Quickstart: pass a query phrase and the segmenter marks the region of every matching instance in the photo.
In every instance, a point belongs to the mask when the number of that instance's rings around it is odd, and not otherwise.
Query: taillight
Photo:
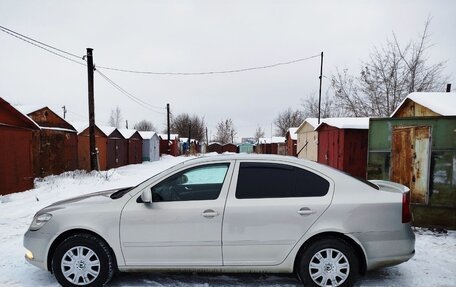
[[[407,193],[403,193],[402,200],[402,223],[407,223],[411,222],[411,218],[410,205],[410,192],[405,192]]]

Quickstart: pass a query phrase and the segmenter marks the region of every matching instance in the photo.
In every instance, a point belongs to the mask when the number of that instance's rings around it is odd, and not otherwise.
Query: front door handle
[[[316,211],[309,209],[311,208],[306,207],[302,207],[302,208],[298,210],[298,214],[303,215],[301,216],[306,216],[316,213]]]
[[[219,214],[218,212],[211,209],[206,209],[208,210],[203,211],[201,215],[206,218],[212,218],[218,216]]]

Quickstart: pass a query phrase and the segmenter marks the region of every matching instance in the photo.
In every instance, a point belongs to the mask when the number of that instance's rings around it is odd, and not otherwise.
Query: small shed
[[[142,160],[145,161],[156,161],[160,159],[160,154],[159,150],[160,146],[160,139],[157,133],[149,131],[140,131],[139,133],[143,139],[142,154]]]
[[[32,145],[34,133],[39,132],[40,128],[28,117],[17,110],[6,101],[0,97],[0,189],[0,195],[5,195],[11,193],[27,190],[33,188],[34,171],[34,164],[32,150]]]
[[[90,150],[89,127],[89,123],[85,122],[71,122],[72,126],[74,126],[77,131],[78,143],[78,168],[83,170],[90,171],[91,167],[90,156]],[[108,136],[97,126],[95,126],[95,143],[97,151],[98,164],[100,170],[107,170],[107,146]]]
[[[179,135],[177,134],[170,134],[170,138],[168,142],[168,135],[166,134],[159,134],[160,142],[160,156],[163,154],[168,154],[174,156],[179,156],[180,154],[179,139]]]
[[[366,179],[367,161],[368,139],[369,118],[327,118],[322,121],[316,129],[318,133],[318,162],[336,168],[356,177]]]
[[[34,170],[35,177],[42,177],[54,174],[59,174],[68,171],[76,170],[78,165],[77,138],[77,132],[73,126],[48,107],[26,106],[17,106],[16,108],[35,122],[40,127],[39,136],[33,141],[33,148],[36,164]]]
[[[307,118],[298,128],[296,132],[297,136],[297,156],[298,158],[316,161],[318,160],[318,132],[314,130],[318,125],[318,118]]]
[[[401,183],[409,187],[411,191],[411,207],[414,225],[420,226],[456,229],[456,93],[411,93],[392,114],[390,118],[371,119],[369,134],[368,179],[383,179]]]
[[[245,142],[240,144],[239,143],[238,149],[239,153],[253,153],[254,151],[254,145],[250,143]]]
[[[275,136],[277,137],[267,138],[259,138],[259,141],[256,150],[257,153],[264,154],[271,154],[286,155],[286,138],[284,137],[279,137]]]
[[[237,146],[235,144],[231,143],[227,143],[222,146],[222,152],[226,152],[237,153]]]
[[[137,164],[142,163],[142,151],[143,139],[142,137],[137,130],[131,129],[118,129],[119,131],[127,141],[128,149],[128,154],[127,156],[128,160],[128,164]]]
[[[288,129],[286,135],[286,149],[287,155],[292,156],[297,156],[297,136],[296,132],[298,128],[294,127],[292,127]]]
[[[207,152],[215,152],[220,154],[223,153],[223,147],[220,143],[216,142],[211,142],[213,143],[209,143]]]
[[[117,128],[108,126],[100,126],[100,128],[107,137],[107,169],[117,168],[128,164],[128,140],[121,134]]]

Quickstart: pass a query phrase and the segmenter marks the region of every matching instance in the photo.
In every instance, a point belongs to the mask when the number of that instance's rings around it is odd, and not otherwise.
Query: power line
[[[146,71],[123,69],[104,66],[98,66],[96,68],[127,73],[155,75],[163,75],[186,76],[211,75],[216,74],[224,74],[237,73],[255,70],[265,69],[292,64],[320,57],[320,53],[309,57],[271,64],[267,65],[244,68],[228,70],[195,72],[166,72]],[[79,59],[85,59],[82,57],[77,55],[55,47],[22,34],[0,25],[0,31],[1,31],[14,37],[37,47],[55,55],[81,65],[86,66],[86,64],[71,58],[69,56]],[[66,54],[66,56],[61,54]]]
[[[153,109],[156,109],[163,110],[164,108],[152,105],[136,97],[121,87],[108,77],[104,74],[98,70],[95,71],[110,84],[115,88],[121,92],[123,94],[138,104],[147,109],[154,112],[159,113],[164,115],[165,113]]]
[[[60,57],[81,65],[86,66],[86,64],[75,60],[73,59],[58,53],[47,48],[45,47],[51,47],[51,48],[61,52],[67,54],[74,56],[76,56],[72,54],[64,51],[53,47],[38,41],[32,39],[22,35],[3,27],[4,26],[0,26],[0,31],[1,31],[14,37],[46,51]],[[75,57],[82,58],[78,56],[77,56]],[[39,45],[44,45],[42,46]]]
[[[115,71],[129,73],[139,74],[158,75],[170,75],[191,76],[204,75],[223,74],[236,73],[264,69],[276,67],[284,65],[294,64],[295,63],[308,60],[315,58],[320,57],[320,53],[309,57],[297,59],[285,62],[281,62],[273,64],[261,66],[229,70],[216,71],[198,72],[164,72],[144,71],[132,70],[115,68],[102,66],[97,66],[97,68],[102,69]]]
[[[7,28],[0,25],[0,28],[5,31],[4,32],[13,34],[24,38],[37,43],[44,46],[49,48],[60,52],[76,58],[81,59],[82,57],[77,55],[60,49],[47,44],[34,39]]]

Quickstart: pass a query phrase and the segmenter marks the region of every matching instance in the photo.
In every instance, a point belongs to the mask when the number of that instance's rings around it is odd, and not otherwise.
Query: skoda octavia
[[[296,273],[305,286],[351,286],[359,275],[369,270],[406,261],[414,255],[415,238],[410,226],[409,189],[402,185],[385,181],[362,181],[323,165],[290,157],[255,155],[222,155],[196,158],[186,161],[156,175],[134,187],[94,193],[55,203],[37,212],[24,238],[26,257],[29,262],[54,274],[59,283],[65,286],[102,286],[111,279],[115,271],[179,271]]]

